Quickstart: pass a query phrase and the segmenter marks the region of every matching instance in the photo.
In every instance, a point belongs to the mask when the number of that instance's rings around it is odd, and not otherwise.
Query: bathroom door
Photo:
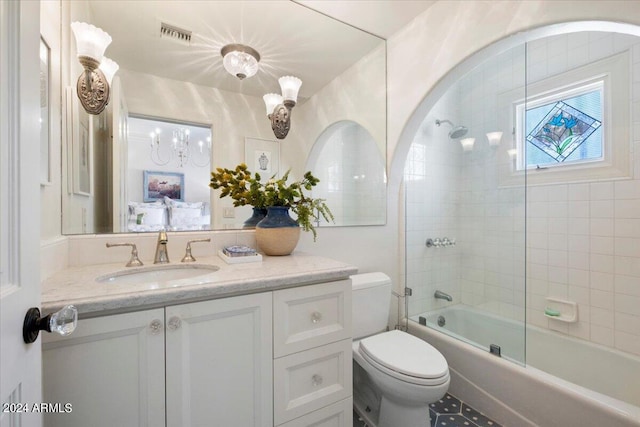
[[[40,111],[39,45],[40,41],[39,20],[39,1],[0,1],[0,402],[0,427],[11,426],[33,427],[42,425],[41,413],[33,413],[33,405],[42,401],[41,360],[41,341],[26,345],[22,337],[22,326],[26,312],[31,307],[38,307],[40,302],[39,252],[40,238],[40,177],[38,172],[40,131],[39,127]]]

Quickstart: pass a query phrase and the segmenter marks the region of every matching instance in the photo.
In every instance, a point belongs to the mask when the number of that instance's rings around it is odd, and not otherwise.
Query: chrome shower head
[[[464,126],[455,126],[449,133],[449,138],[452,139],[459,139],[466,135],[468,131],[468,129]]]
[[[450,139],[459,139],[466,135],[468,131],[468,128],[464,126],[457,126],[453,124],[450,120],[441,120],[437,119],[435,122],[436,125],[439,126],[443,123],[447,123],[451,125],[453,127],[452,128],[448,135]]]

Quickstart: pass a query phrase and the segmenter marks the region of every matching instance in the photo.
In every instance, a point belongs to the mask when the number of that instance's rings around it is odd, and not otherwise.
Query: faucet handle
[[[186,251],[185,255],[182,259],[181,262],[193,262],[197,260],[192,256],[191,245],[192,243],[205,242],[209,242],[212,240],[209,238],[205,239],[201,239],[191,240],[187,242]]]
[[[107,241],[106,246],[108,248],[120,246],[130,246],[132,247],[130,259],[126,265],[126,267],[136,267],[143,266],[143,264],[139,258],[137,248],[134,243],[108,243]]]

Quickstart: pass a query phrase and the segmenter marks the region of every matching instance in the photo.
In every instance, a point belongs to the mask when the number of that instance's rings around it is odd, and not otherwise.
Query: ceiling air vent
[[[160,36],[169,38],[185,44],[190,44],[191,39],[192,35],[192,31],[190,31],[162,22],[161,23],[160,32]]]

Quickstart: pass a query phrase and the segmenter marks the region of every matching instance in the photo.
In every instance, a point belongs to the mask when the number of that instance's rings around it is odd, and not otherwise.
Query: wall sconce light
[[[238,44],[229,44],[222,47],[221,52],[223,59],[223,66],[227,72],[241,80],[256,74],[259,68],[260,55],[257,51],[249,46]]]
[[[99,28],[83,22],[73,22],[71,25],[76,41],[78,59],[84,70],[77,80],[77,95],[85,111],[90,114],[97,115],[101,113],[109,102],[110,94],[110,85],[113,77],[119,67],[114,61],[104,57],[104,52],[112,40],[111,36]]]
[[[473,148],[475,142],[475,138],[464,138],[460,140],[461,146],[462,144],[463,151],[471,151]]]
[[[517,149],[513,148],[508,150],[507,149],[507,153],[511,159],[514,159],[516,157],[517,153]]]
[[[486,137],[487,137],[489,144],[489,145],[494,147],[499,145],[500,144],[503,133],[504,132],[498,131],[494,132],[490,132],[486,133]]]
[[[290,127],[291,110],[296,105],[298,93],[302,83],[301,79],[291,76],[284,76],[279,79],[282,95],[270,93],[263,96],[266,108],[267,116],[271,121],[272,129],[277,139],[284,139],[288,134]]]

